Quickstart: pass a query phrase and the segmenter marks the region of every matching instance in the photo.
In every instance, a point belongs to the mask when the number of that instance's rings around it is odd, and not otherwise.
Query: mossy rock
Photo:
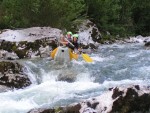
[[[36,40],[33,42],[22,41],[18,42],[13,42],[2,40],[1,39],[0,45],[0,49],[10,52],[12,52],[16,53],[19,58],[21,59],[26,58],[30,58],[30,55],[28,55],[29,51],[32,55],[33,52],[39,52],[39,48],[42,47],[46,47],[48,44],[53,49],[57,47],[57,45],[54,40],[50,40],[49,38],[43,38],[45,39],[40,39]]]
[[[81,110],[81,105],[79,104],[75,104],[77,105],[63,107],[51,108],[47,109],[49,108],[45,108],[44,110],[44,108],[34,109],[31,110],[27,113],[79,113],[80,108]]]
[[[23,49],[21,50],[18,49],[14,51],[20,59],[27,58],[28,56],[27,52],[29,52],[25,49]]]
[[[3,61],[1,62],[0,63],[0,85],[2,85],[12,88],[22,88],[30,85],[31,83],[31,82],[28,77],[24,72],[23,74],[23,66],[16,62],[13,62]]]

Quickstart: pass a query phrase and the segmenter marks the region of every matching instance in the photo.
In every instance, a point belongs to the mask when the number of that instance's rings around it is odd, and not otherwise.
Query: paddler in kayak
[[[66,37],[62,36],[61,39],[60,43],[64,44],[62,45],[68,47],[73,51],[77,53],[80,51],[81,51],[79,42],[78,41],[79,35],[77,34],[72,35],[72,32],[67,32],[67,33]]]

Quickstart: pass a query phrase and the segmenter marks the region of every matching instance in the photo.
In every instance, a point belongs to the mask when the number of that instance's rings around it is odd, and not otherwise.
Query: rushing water
[[[150,85],[150,51],[144,49],[143,44],[126,44],[122,45],[115,44],[111,45],[106,45],[99,47],[98,51],[90,55],[94,59],[93,63],[85,63],[81,57],[78,61],[73,61],[69,64],[60,65],[56,63],[49,58],[41,59],[24,60],[20,62],[28,68],[25,71],[29,76],[33,84],[27,88],[3,93],[0,93],[0,113],[25,113],[33,108],[46,107],[53,107],[67,105],[74,102],[78,102],[84,99],[91,97],[97,96],[108,90],[109,87],[134,84],[146,84]],[[68,81],[59,81],[66,79]]]

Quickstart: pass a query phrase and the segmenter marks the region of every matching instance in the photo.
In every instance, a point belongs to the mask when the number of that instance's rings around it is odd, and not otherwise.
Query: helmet
[[[70,32],[67,32],[67,36],[68,34],[72,35],[72,32],[68,31]]]
[[[71,37],[74,37],[78,39],[79,35],[77,34],[75,34]]]

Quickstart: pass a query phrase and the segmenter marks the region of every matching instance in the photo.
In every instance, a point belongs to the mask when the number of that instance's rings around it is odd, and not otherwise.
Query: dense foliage
[[[104,34],[107,30],[108,31],[113,35],[118,35],[122,36],[131,35],[150,35],[150,1],[148,0],[0,0],[0,27],[1,29],[6,28],[17,28],[21,27],[42,26],[49,26],[56,27],[62,29],[62,28],[73,29],[85,19],[87,18],[94,22]]]

